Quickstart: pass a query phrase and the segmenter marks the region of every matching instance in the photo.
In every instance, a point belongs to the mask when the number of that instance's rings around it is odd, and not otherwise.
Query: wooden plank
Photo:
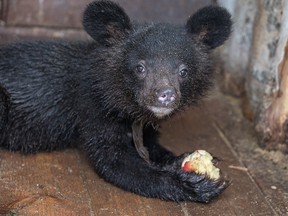
[[[217,123],[229,141],[233,149],[237,152],[238,158],[248,169],[250,174],[257,185],[262,192],[267,201],[267,205],[271,206],[275,211],[275,215],[288,215],[288,171],[287,173],[288,165],[288,155],[285,155],[279,151],[266,151],[259,148],[257,136],[255,134],[254,130],[250,129],[253,127],[251,123],[244,120],[241,114],[240,105],[239,101],[229,97],[221,97],[217,96],[218,100],[214,100],[210,102],[210,106],[209,113]]]
[[[121,216],[125,215],[130,216],[138,215],[149,216],[166,216],[185,215],[181,211],[181,205],[173,202],[168,202],[162,201],[158,199],[151,199],[139,196],[122,190],[118,188],[113,186],[97,176],[93,169],[87,166],[83,167],[82,170],[83,179],[85,179],[85,185],[91,197],[92,208],[94,213],[98,216],[117,215]],[[84,156],[81,160],[85,161]]]
[[[3,26],[5,25],[6,17],[8,9],[8,3],[7,1],[9,0],[0,0],[0,25]]]
[[[93,0],[81,0],[83,1],[75,0],[51,0],[47,1],[43,0],[9,0],[9,9],[7,19],[7,25],[12,26],[41,26],[73,28],[82,28],[81,22],[83,10],[89,2]],[[188,17],[199,8],[211,4],[214,0],[205,0],[201,1],[193,0],[187,0],[169,1],[169,3],[165,0],[160,0],[156,1],[152,0],[116,0],[125,10],[132,19],[132,20],[145,21],[153,21],[177,23],[185,23]]]
[[[18,215],[71,215],[90,215],[90,207],[86,202],[89,198],[87,191],[82,185],[82,181],[79,177],[79,166],[77,154],[75,150],[66,150],[68,151],[49,153],[42,153],[34,155],[22,155],[5,151],[0,152],[0,186],[0,214],[10,214],[14,213]]]
[[[84,155],[77,156],[76,150],[67,150],[62,152],[44,153],[33,155],[22,155],[5,151],[0,152],[1,163],[0,166],[0,194],[0,214],[17,214],[26,216],[35,215],[55,215],[59,216],[74,215],[136,215],[166,216],[183,215],[179,204],[171,202],[166,202],[156,199],[148,199],[124,191],[115,187],[99,178],[92,168],[89,165]]]
[[[38,26],[61,27],[81,27],[82,13],[85,7],[92,0],[84,0],[80,1],[76,0],[70,1],[72,0],[51,0],[47,1],[43,0],[9,0],[9,9],[7,17],[7,25],[14,26]]]
[[[204,149],[221,159],[221,161],[219,165],[224,175],[228,176],[232,183],[228,189],[218,198],[208,205],[195,203],[186,203],[184,208],[187,208],[188,213],[192,215],[197,211],[197,215],[221,215],[225,216],[242,215],[274,215],[274,212],[254,181],[248,172],[240,170],[228,168],[232,165],[238,167],[244,166],[238,160],[237,155],[231,147],[230,142],[225,136],[215,121],[210,116],[211,110],[217,108],[217,102],[213,101],[213,103],[208,102],[206,106],[201,106],[197,109],[190,109],[184,114],[180,115],[168,122],[163,127],[163,131],[165,131],[165,135],[162,139],[162,142],[166,144],[173,150],[178,153],[189,152],[199,149]],[[227,116],[227,117],[220,120],[227,121],[231,117]],[[234,127],[230,127],[226,132],[229,133]],[[224,111],[223,115],[227,115],[227,110]]]
[[[34,27],[29,28],[23,27],[1,27],[0,25],[0,43],[7,43],[17,41],[22,41],[27,40],[38,39],[39,41],[39,38],[44,39],[58,39],[79,40],[86,40],[91,39],[85,31],[74,29],[68,29],[64,30],[60,29],[53,29]]]
[[[271,176],[266,177],[263,166],[251,161],[251,154],[249,155],[250,161],[242,155],[244,151],[238,145],[243,145],[243,140],[250,144],[250,136],[246,125],[241,124],[240,111],[236,112],[221,98],[217,97],[196,109],[189,109],[183,114],[177,116],[164,124],[162,129],[164,134],[160,141],[178,154],[197,149],[205,149],[221,159],[220,165],[221,169],[232,181],[232,185],[218,198],[209,204],[183,202],[179,204],[171,202],[145,198],[126,192],[111,185],[99,178],[87,161],[84,154],[79,154],[77,150],[70,150],[26,156],[5,151],[0,151],[0,214],[11,213],[16,213],[20,215],[119,215],[164,215],[186,215],[219,215],[223,216],[244,215],[285,215],[287,208],[287,196],[284,200],[286,188],[277,182],[283,181],[282,175],[276,182],[277,190],[271,190]],[[245,170],[228,168],[230,165],[248,168],[248,172]],[[275,172],[273,177],[277,179]]]
[[[202,1],[194,0],[180,0],[174,1],[160,0],[154,1],[156,0],[114,0],[117,2],[125,9],[130,17],[134,20],[145,22],[150,21],[163,22],[167,22],[177,24],[186,24],[186,19],[200,8],[208,5],[213,4],[213,0],[200,0]]]
[[[0,21],[3,21],[3,12],[4,8],[3,7],[3,0],[0,0]]]

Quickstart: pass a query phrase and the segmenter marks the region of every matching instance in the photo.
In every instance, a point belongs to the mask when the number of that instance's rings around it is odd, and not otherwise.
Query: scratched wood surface
[[[165,123],[161,129],[164,134],[161,139],[162,144],[179,154],[186,151],[192,151],[196,149],[205,149],[215,155],[221,160],[219,164],[223,173],[232,181],[231,186],[218,198],[209,204],[192,203],[188,202],[177,203],[145,198],[123,191],[107,183],[97,176],[85,158],[84,154],[75,149],[69,149],[64,151],[49,153],[42,153],[34,155],[24,155],[8,152],[4,150],[0,151],[0,215],[55,215],[59,216],[74,215],[117,215],[122,216],[147,215],[151,216],[182,215],[186,216],[193,215],[222,215],[226,216],[241,215],[288,215],[287,183],[285,174],[281,169],[267,161],[255,162],[254,157],[250,156],[252,146],[256,145],[249,124],[241,118],[237,103],[232,103],[223,96],[219,95],[202,104],[199,108],[190,109]],[[267,177],[263,166],[268,167],[276,172]],[[271,184],[276,184],[277,189],[271,189]],[[240,148],[237,144],[245,146]]]

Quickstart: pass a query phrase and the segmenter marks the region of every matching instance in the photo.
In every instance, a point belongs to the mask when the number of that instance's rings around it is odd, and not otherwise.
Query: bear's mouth
[[[161,118],[165,116],[171,114],[169,113],[173,112],[174,109],[172,108],[161,107],[153,106],[148,106],[148,109],[153,112],[156,117]]]

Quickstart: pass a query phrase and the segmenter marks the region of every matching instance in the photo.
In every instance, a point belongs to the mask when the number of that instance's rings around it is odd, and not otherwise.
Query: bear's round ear
[[[96,1],[89,4],[86,9],[83,16],[83,25],[86,32],[95,40],[101,44],[106,46],[110,46],[118,43],[127,37],[132,27],[130,20],[128,16],[120,6],[113,2],[109,1],[102,0],[100,1]]]
[[[232,22],[230,13],[225,9],[221,7],[215,6],[208,6],[203,8],[198,11],[188,19],[186,26],[189,33],[196,36],[199,40],[211,49],[215,48],[223,44],[224,42],[229,36],[231,32]]]

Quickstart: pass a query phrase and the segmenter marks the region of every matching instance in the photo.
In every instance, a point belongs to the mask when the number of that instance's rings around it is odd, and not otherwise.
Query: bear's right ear
[[[127,37],[132,27],[130,20],[128,16],[121,7],[114,3],[110,1],[100,0],[102,1],[96,1],[89,4],[86,9],[83,16],[83,25],[86,32],[95,40],[101,44],[106,46],[110,46],[118,43]]]

